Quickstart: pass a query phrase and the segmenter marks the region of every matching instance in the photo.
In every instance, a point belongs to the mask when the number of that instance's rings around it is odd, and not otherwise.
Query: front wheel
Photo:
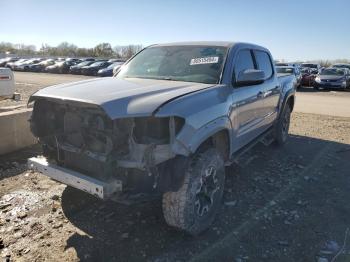
[[[275,140],[278,146],[279,145],[283,145],[287,141],[289,134],[288,135],[289,130],[291,113],[291,108],[289,104],[287,103],[284,108],[281,115],[280,116],[275,127]]]
[[[167,224],[181,230],[183,230],[192,235],[196,235],[207,229],[213,222],[220,207],[223,194],[225,177],[225,171],[224,162],[219,152],[214,148],[210,148],[194,154],[189,161],[188,166],[184,167],[185,176],[183,184],[179,190],[175,192],[168,192],[163,195],[163,213]]]

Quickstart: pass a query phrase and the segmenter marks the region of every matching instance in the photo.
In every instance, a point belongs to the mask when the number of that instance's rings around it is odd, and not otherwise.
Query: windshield
[[[224,61],[227,51],[227,47],[207,46],[156,46],[145,49],[132,59],[127,65],[123,67],[116,77],[121,78],[138,78],[159,79],[179,81],[195,82],[211,84],[218,83],[220,79]]]
[[[96,62],[92,64],[91,63],[91,67],[103,65],[102,64],[105,62],[101,61],[100,62]]]
[[[338,69],[325,69],[319,74],[322,75],[329,75],[342,76],[346,73],[342,70]]]
[[[77,65],[79,67],[86,66],[92,64],[92,62],[90,61],[84,61],[86,62],[82,62]]]
[[[54,63],[54,61],[50,60],[44,60],[46,61],[42,61],[38,64],[42,65],[51,64],[49,63]]]
[[[117,66],[120,65],[124,64],[121,62],[116,62],[112,64],[107,67],[108,69],[112,69]]]
[[[276,69],[278,74],[279,73],[288,74],[292,74],[294,73],[294,69],[292,68],[288,68],[278,67]]]
[[[332,67],[337,68],[345,68],[350,69],[350,65],[342,64],[335,64],[337,65],[333,65]]]

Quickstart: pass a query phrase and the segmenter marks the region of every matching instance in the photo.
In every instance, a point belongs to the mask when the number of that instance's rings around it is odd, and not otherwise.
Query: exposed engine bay
[[[74,170],[102,180],[107,181],[117,177],[132,191],[162,190],[169,187],[172,182],[167,166],[171,165],[176,156],[171,149],[171,145],[176,135],[181,129],[184,124],[184,120],[177,117],[168,117],[164,118],[148,117],[125,118],[113,120],[109,118],[101,108],[90,104],[50,99],[39,99],[35,101],[31,122],[31,128],[33,133],[39,140],[43,147],[43,154],[48,160],[60,166]]]

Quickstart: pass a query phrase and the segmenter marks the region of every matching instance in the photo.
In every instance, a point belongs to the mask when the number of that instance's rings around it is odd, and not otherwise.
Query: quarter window
[[[259,51],[255,50],[254,53],[258,69],[264,71],[265,75],[265,79],[267,79],[271,77],[273,73],[272,65],[271,60],[269,54],[263,51]]]

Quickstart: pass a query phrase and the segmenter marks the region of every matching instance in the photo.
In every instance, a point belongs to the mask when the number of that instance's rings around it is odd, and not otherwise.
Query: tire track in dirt
[[[206,250],[194,256],[190,261],[215,261],[215,258],[224,251],[226,257],[235,254],[229,254],[230,251],[235,251],[232,247],[239,244],[238,237],[246,234],[256,226],[260,221],[254,218],[261,217],[262,214],[271,211],[275,205],[282,201],[286,200],[294,193],[291,189],[295,187],[303,178],[305,174],[311,173],[315,174],[317,170],[321,169],[320,167],[324,163],[324,159],[328,152],[333,149],[336,145],[329,143],[323,147],[314,158],[310,164],[301,172],[301,174],[291,181],[291,183],[278,194],[266,205],[255,213],[252,218],[242,224],[228,234],[223,238],[207,248]],[[295,171],[290,171],[291,173]]]

